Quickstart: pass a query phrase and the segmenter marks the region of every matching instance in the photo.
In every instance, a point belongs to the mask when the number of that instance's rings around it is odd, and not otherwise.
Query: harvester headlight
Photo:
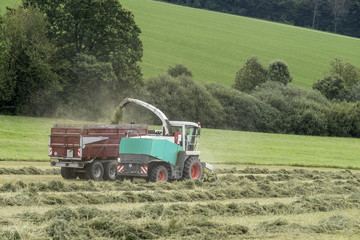
[[[117,160],[118,163],[121,163],[121,159],[119,157]]]

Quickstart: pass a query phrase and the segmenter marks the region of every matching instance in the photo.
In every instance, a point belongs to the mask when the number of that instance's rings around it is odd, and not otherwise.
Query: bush
[[[346,86],[349,88],[353,87],[352,86],[360,83],[360,71],[358,68],[351,64],[342,60],[335,58],[330,64],[331,66],[330,71],[331,75],[337,75],[343,78]]]
[[[208,84],[206,86],[208,90],[220,103],[224,109],[224,123],[223,128],[228,128],[249,131],[276,132],[278,124],[279,118],[278,120],[279,113],[276,109],[267,104],[262,102],[250,95],[230,88],[225,87],[219,84]]]
[[[290,76],[290,72],[286,63],[280,60],[275,60],[269,64],[268,71],[268,77],[270,81],[280,82],[286,85],[290,82],[292,81],[292,77]]]
[[[312,89],[317,90],[323,94],[326,98],[330,100],[335,99],[343,99],[346,94],[346,87],[344,79],[341,76],[337,75],[329,75],[321,79],[320,79],[313,84]]]
[[[253,90],[254,88],[267,80],[267,72],[266,70],[261,64],[256,57],[249,57],[251,58],[247,59],[243,67],[239,68],[241,69],[236,73],[234,85],[232,87],[238,90],[245,92],[249,92]]]
[[[167,72],[170,76],[175,77],[179,77],[177,76],[183,75],[191,77],[193,76],[191,71],[183,65],[181,64],[177,64],[173,67],[169,67]]]
[[[325,135],[327,132],[327,114],[330,103],[319,93],[315,91],[309,91],[293,86],[286,86],[280,83],[274,82],[267,82],[256,89],[252,95],[259,100],[270,105],[272,107],[278,110],[280,122],[278,127],[282,133],[317,135]]]
[[[350,137],[360,137],[360,103],[352,103],[343,102],[337,103],[332,105],[329,112],[328,117],[328,121],[329,135],[333,136]]]
[[[345,100],[349,102],[353,102],[360,101],[360,84],[359,84],[352,86],[352,87],[347,93],[345,96]]]
[[[147,97],[148,102],[162,110],[170,120],[179,120],[196,122],[200,121],[204,127],[218,128],[222,126],[223,118],[223,108],[219,102],[209,93],[205,87],[188,76],[182,75],[175,78],[169,75],[161,75],[158,77],[149,79],[146,83]]]
[[[356,101],[360,100],[360,94],[356,93],[359,92],[360,76],[360,70],[351,64],[343,61],[339,59],[335,59],[331,62],[330,73],[322,79],[318,80],[313,84],[313,88],[319,91],[327,98],[331,100],[333,99],[338,100]]]

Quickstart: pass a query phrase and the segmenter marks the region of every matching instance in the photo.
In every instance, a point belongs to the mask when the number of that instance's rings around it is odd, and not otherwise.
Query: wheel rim
[[[98,178],[98,176],[99,178],[101,174],[101,170],[100,167],[95,167],[93,173],[94,173],[94,177]]]
[[[161,170],[158,172],[157,179],[159,182],[164,182],[166,177],[166,174],[164,170]]]
[[[115,176],[116,168],[116,166],[112,167],[111,167],[109,171],[109,175],[112,177]]]
[[[195,179],[199,178],[200,174],[200,166],[198,164],[194,164],[192,167],[191,174],[192,178]]]

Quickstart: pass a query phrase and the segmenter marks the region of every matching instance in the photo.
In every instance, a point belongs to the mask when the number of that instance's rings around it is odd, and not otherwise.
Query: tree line
[[[201,122],[204,127],[214,128],[261,132],[326,136],[360,137],[360,98],[345,99],[346,92],[341,92],[340,90],[353,92],[352,96],[360,96],[360,70],[349,63],[336,59],[331,62],[328,74],[314,83],[313,89],[308,90],[287,84],[292,80],[287,64],[280,60],[275,60],[269,64],[267,68],[262,65],[256,57],[249,57],[235,75],[233,87],[227,87],[217,83],[210,83],[202,84],[195,81],[190,70],[180,64],[169,68],[168,72],[152,78],[146,81],[142,96],[146,101],[162,109],[167,116],[171,119]],[[346,86],[335,91],[336,96],[328,94],[335,92],[331,84],[336,85],[339,80]],[[137,109],[131,113],[138,117],[146,115],[146,112]],[[319,83],[329,82],[329,78],[337,83],[322,84],[330,87],[318,89]],[[157,119],[148,114],[148,120],[152,119],[156,124]],[[352,79],[350,86],[344,83]]]
[[[175,4],[221,12],[255,18],[279,22],[298,26],[311,28],[324,31],[332,32],[355,37],[360,37],[360,32],[357,30],[360,29],[360,4],[358,0],[275,0],[192,0],[160,0]]]

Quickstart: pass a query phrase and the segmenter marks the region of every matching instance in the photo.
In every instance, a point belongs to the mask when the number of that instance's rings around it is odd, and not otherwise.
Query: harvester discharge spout
[[[129,98],[125,98],[119,105],[114,114],[113,119],[111,123],[115,124],[119,123],[122,119],[123,113],[123,109],[126,105],[130,103],[134,103],[143,107],[151,111],[161,119],[164,131],[164,135],[168,136],[172,134],[171,125],[168,119],[164,113],[159,109],[150,104],[137,99]]]

